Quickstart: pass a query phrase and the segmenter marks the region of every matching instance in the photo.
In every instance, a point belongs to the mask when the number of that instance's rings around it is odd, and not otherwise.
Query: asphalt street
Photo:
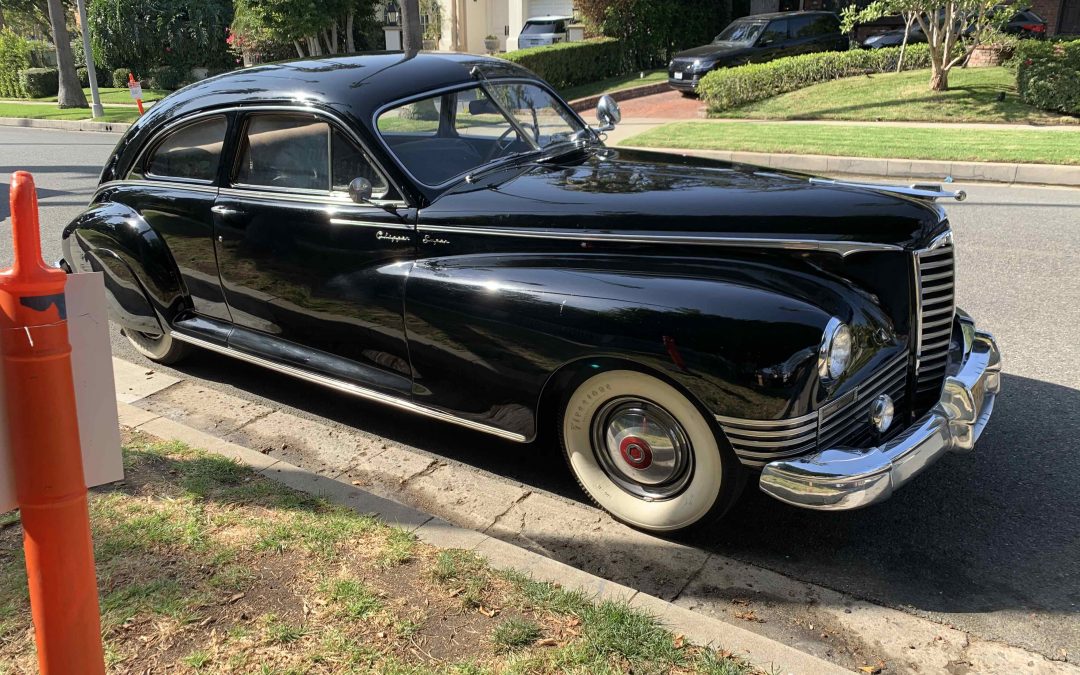
[[[694,541],[696,545],[800,579],[939,620],[984,637],[1034,649],[1052,657],[1080,658],[1080,251],[1080,190],[967,184],[968,202],[947,204],[958,240],[958,303],[998,337],[1004,356],[1004,389],[988,429],[973,454],[948,457],[885,503],[862,511],[834,514],[802,511],[776,502],[751,489],[720,529]],[[212,354],[198,354],[178,374],[253,400],[269,399],[301,415],[378,434],[414,448],[511,478],[536,488],[583,500],[553,448],[540,444],[522,447],[435,422],[408,417]],[[118,135],[0,127],[3,235],[0,239],[0,264],[11,262],[7,194],[8,175],[17,168],[32,171],[38,183],[44,256],[50,262],[60,256],[60,231],[84,206],[94,190],[99,171]],[[139,357],[114,330],[113,347],[115,355],[138,363]]]

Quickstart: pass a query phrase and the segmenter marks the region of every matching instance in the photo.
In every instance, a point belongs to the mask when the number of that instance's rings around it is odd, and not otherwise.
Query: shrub
[[[117,68],[112,71],[111,78],[113,87],[129,87],[129,76],[132,72],[130,68]]]
[[[565,42],[547,46],[529,48],[506,53],[500,56],[532,71],[558,89],[596,81],[616,76],[628,70],[621,42],[612,38],[598,38],[579,42]]]
[[[20,84],[27,98],[38,98],[58,95],[59,86],[58,75],[58,70],[54,68],[29,68],[19,71],[18,75]]]
[[[111,77],[107,72],[100,68],[96,68],[95,72],[97,79],[97,85],[101,87],[111,86]],[[77,74],[80,84],[84,88],[89,87],[89,75],[88,68],[84,67],[77,67]]]
[[[578,0],[573,4],[581,13],[590,29],[622,41],[629,66],[623,71],[663,66],[675,52],[707,43],[728,24],[732,16],[733,3],[714,0]],[[750,13],[750,3],[746,2],[741,15]]]
[[[187,70],[171,66],[163,66],[150,69],[148,78],[144,86],[155,89],[171,90],[175,90],[181,87],[188,76]]]
[[[883,48],[874,50],[857,50],[817,53],[781,58],[770,62],[718,69],[705,75],[699,83],[698,92],[712,110],[721,111],[768,98],[815,84],[836,79],[871,73],[895,72],[900,48]],[[928,68],[931,64],[928,47],[925,43],[907,46],[903,63],[903,70]]]
[[[1017,71],[1017,85],[1021,99],[1029,104],[1042,109],[1080,116],[1080,40],[1053,42],[1028,40],[1017,46],[1013,62]]]
[[[0,33],[0,97],[13,98],[25,98],[26,94],[21,85],[18,75],[19,71],[29,68],[31,47],[29,41],[9,29],[2,29]]]

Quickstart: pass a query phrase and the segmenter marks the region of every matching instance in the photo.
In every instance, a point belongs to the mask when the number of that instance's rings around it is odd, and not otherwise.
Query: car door
[[[220,277],[234,325],[230,346],[365,386],[406,394],[412,382],[403,328],[402,305],[404,282],[414,255],[414,219],[354,136],[334,120],[310,111],[258,111],[240,117],[227,185],[221,190],[213,208]],[[348,197],[349,182],[360,177],[372,183],[372,201],[357,204]]]
[[[229,121],[229,114],[215,114],[165,128],[148,144],[147,149],[135,162],[125,181],[138,183],[138,191],[119,190],[115,199],[136,209],[151,228],[162,239],[172,255],[195,313],[212,318],[228,321],[230,317],[219,282],[214,252],[211,211],[216,196],[218,169]]]
[[[788,54],[784,52],[788,38],[788,18],[772,20],[766,25],[757,41],[755,49],[750,61],[755,62],[765,62]]]

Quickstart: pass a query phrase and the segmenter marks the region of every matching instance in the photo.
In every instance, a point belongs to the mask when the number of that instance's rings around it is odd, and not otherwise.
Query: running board
[[[295,367],[278,363],[271,360],[201,339],[174,329],[170,334],[173,339],[244,361],[341,392],[410,412],[521,443],[527,442],[527,438],[522,435],[470,420],[464,419],[448,413],[350,383]]]

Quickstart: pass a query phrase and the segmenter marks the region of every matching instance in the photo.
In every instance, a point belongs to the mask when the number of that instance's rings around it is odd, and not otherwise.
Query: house
[[[511,51],[517,48],[517,39],[526,19],[545,16],[573,16],[573,0],[420,0],[421,18],[425,41],[429,41],[428,47],[446,50],[479,53],[486,53],[485,38],[491,34],[498,39],[498,51]],[[386,49],[401,49],[400,8],[396,0],[388,0],[382,10],[385,17]]]

